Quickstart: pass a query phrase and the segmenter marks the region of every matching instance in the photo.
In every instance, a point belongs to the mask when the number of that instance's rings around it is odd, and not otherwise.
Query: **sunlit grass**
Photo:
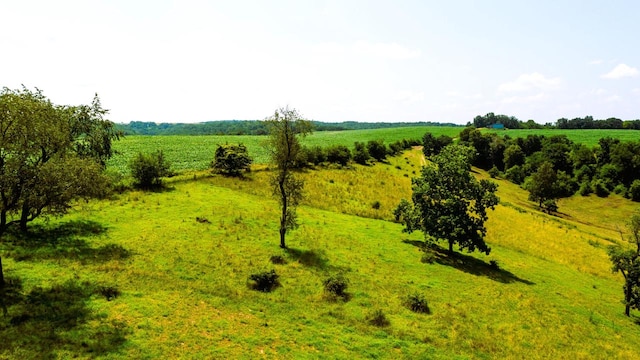
[[[7,276],[23,279],[23,292],[73,281],[118,287],[122,295],[110,301],[96,293],[83,300],[94,316],[70,330],[58,329],[63,338],[76,340],[50,345],[47,351],[52,357],[105,358],[371,358],[511,358],[544,359],[607,358],[638,359],[639,326],[622,314],[620,279],[610,273],[605,248],[621,220],[635,205],[621,198],[572,198],[560,202],[560,218],[540,213],[518,186],[499,180],[501,203],[489,216],[487,241],[493,249],[490,255],[457,256],[442,263],[421,263],[421,234],[406,235],[392,219],[392,210],[401,197],[410,198],[410,179],[424,161],[418,149],[381,164],[343,169],[320,168],[300,173],[306,183],[307,198],[299,209],[301,227],[288,236],[289,251],[278,249],[278,209],[268,184],[269,170],[258,164],[245,180],[210,175],[207,171],[189,172],[168,180],[166,192],[129,191],[107,200],[78,204],[70,215],[41,225],[55,229],[70,223],[75,230],[68,239],[46,240],[38,250],[39,258],[18,261],[12,256],[25,249],[5,242],[3,262]],[[17,331],[10,321],[18,309],[12,306],[0,329],[0,358],[37,358],[45,341]],[[349,301],[327,301],[321,281],[339,272],[349,279]],[[252,272],[276,269],[282,285],[269,294],[251,290],[246,283]],[[423,293],[432,315],[416,314],[403,305],[406,295]],[[110,245],[126,249],[131,256],[87,259],[83,256]],[[98,333],[113,339],[98,355],[82,345]],[[386,328],[367,324],[367,315],[379,308],[391,322]],[[53,259],[46,255],[64,249],[69,256]],[[281,256],[286,264],[271,264],[273,254]],[[490,268],[488,260],[497,260],[500,269]],[[123,324],[122,334],[115,331],[117,324]],[[380,201],[380,209],[372,208],[373,201]]]

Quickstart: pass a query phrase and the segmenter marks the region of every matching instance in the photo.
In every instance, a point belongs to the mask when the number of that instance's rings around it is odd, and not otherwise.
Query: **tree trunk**
[[[7,215],[5,210],[1,210],[3,211],[0,211],[0,235],[1,237],[6,229],[7,224],[6,223],[7,219]]]
[[[279,185],[282,201],[282,211],[280,223],[280,248],[286,248],[285,237],[287,229],[286,230],[287,218],[287,207],[288,203],[287,198],[284,187],[284,181],[281,181]]]
[[[632,287],[631,285],[628,281],[625,285],[625,314],[628,318],[630,315],[630,308],[632,293]]]
[[[3,271],[2,260],[0,256],[0,290],[4,290],[5,284],[3,273]]]
[[[19,229],[23,232],[27,232],[27,224],[29,216],[29,205],[27,201],[25,201],[22,208],[21,217],[19,224]]]
[[[449,240],[449,254],[453,254],[454,250],[453,252],[453,241],[451,240]]]

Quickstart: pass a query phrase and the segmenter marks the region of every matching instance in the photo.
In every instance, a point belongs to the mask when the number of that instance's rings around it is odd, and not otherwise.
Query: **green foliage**
[[[415,293],[408,295],[404,301],[404,305],[410,310],[414,312],[419,313],[430,314],[431,312],[427,301],[423,295],[419,293]]]
[[[524,182],[526,176],[524,170],[521,166],[517,165],[516,165],[509,168],[505,172],[505,178],[512,182],[516,184],[522,184],[522,182]]]
[[[42,215],[60,215],[66,213],[74,199],[102,196],[107,192],[108,181],[102,174],[103,165],[112,154],[111,141],[119,136],[113,129],[113,124],[102,117],[108,112],[101,108],[99,98],[95,97],[91,106],[63,106],[55,105],[38,90],[32,91],[26,88],[15,90],[3,88],[0,94],[0,235],[12,223],[17,223],[23,231],[27,231],[27,223]]]
[[[592,184],[589,181],[585,181],[580,184],[579,191],[578,191],[581,196],[587,196],[593,192]]]
[[[433,133],[428,132],[424,134],[422,140],[423,150],[424,156],[428,157],[439,154],[442,149],[453,142],[452,138],[446,135],[441,135],[437,137],[432,134]]]
[[[487,209],[493,209],[498,204],[499,200],[495,193],[498,185],[488,180],[476,180],[470,173],[470,160],[472,153],[472,148],[454,145],[450,145],[444,148],[439,155],[432,157],[433,165],[423,167],[421,176],[412,180],[413,206],[406,200],[401,201],[394,213],[397,219],[405,225],[404,231],[411,233],[417,230],[423,231],[425,237],[448,241],[450,253],[454,244],[471,252],[476,249],[489,255],[490,249],[484,241],[486,230],[484,224],[487,219]]]
[[[311,132],[311,123],[303,119],[296,109],[280,108],[270,117],[265,120],[269,131],[269,139],[267,147],[272,163],[278,168],[271,178],[271,183],[274,195],[279,199],[281,211],[279,232],[281,248],[287,248],[285,239],[287,231],[294,229],[298,226],[296,208],[303,196],[304,182],[297,177],[293,172],[303,150],[298,137],[303,137]]]
[[[543,202],[542,207],[543,211],[547,212],[549,214],[553,214],[557,212],[558,208],[556,201],[553,199],[547,199]]]
[[[385,160],[388,152],[383,140],[369,140],[366,145],[369,155],[377,161],[380,162]]]
[[[492,178],[496,178],[500,176],[501,174],[500,170],[495,166],[493,166],[488,172],[491,177]]]
[[[525,183],[525,187],[529,192],[529,200],[540,203],[538,204],[542,209],[543,203],[547,200],[556,198],[557,194],[557,176],[556,172],[553,168],[553,165],[549,162],[544,162],[538,169],[538,171],[531,176],[528,182]]]
[[[249,171],[252,159],[248,154],[247,147],[241,143],[236,145],[225,144],[223,145],[218,145],[215,152],[214,159],[211,165],[214,172],[230,176],[240,176],[243,171]]]
[[[369,154],[369,153],[365,144],[361,142],[355,142],[354,145],[353,156],[353,160],[357,163],[363,165],[367,165],[369,160],[372,158]]]
[[[613,266],[611,270],[615,273],[619,272],[623,275],[625,282],[623,287],[625,310],[625,315],[630,317],[630,310],[635,309],[640,310],[640,211],[636,211],[629,220],[628,227],[631,233],[628,242],[632,245],[631,249],[625,248],[621,246],[612,246],[608,248],[608,254]]]
[[[602,180],[601,179],[597,179],[592,182],[592,187],[593,191],[597,196],[602,197],[607,197],[610,193],[606,183]]]
[[[333,298],[340,298],[347,299],[348,295],[346,291],[348,287],[349,283],[348,279],[344,275],[340,273],[340,274],[330,276],[323,281],[324,290],[326,294]]]
[[[629,188],[629,198],[634,201],[640,201],[640,179],[638,179],[633,181],[633,182]]]
[[[346,146],[340,145],[334,145],[327,148],[327,161],[331,163],[340,164],[338,165],[346,166],[352,157],[350,150]]]
[[[526,156],[520,146],[516,144],[513,144],[506,148],[504,152],[504,158],[503,162],[504,162],[505,169],[509,169],[515,166],[519,166],[524,164]]]
[[[143,189],[148,189],[157,188],[162,186],[162,177],[170,176],[170,164],[166,161],[162,150],[160,150],[150,154],[139,153],[130,163],[130,168],[131,174],[135,181],[136,186]]]
[[[262,271],[249,275],[249,287],[252,289],[263,292],[270,292],[274,289],[279,286],[279,276],[273,269],[268,271]]]

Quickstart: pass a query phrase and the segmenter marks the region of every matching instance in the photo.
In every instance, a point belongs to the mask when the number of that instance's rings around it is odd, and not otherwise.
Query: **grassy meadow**
[[[289,250],[278,248],[278,205],[271,195],[268,167],[259,159],[244,180],[212,175],[206,170],[216,142],[244,142],[252,155],[261,137],[128,137],[116,145],[123,153],[109,165],[117,168],[123,159],[141,149],[164,148],[169,158],[185,158],[179,175],[167,180],[166,189],[158,192],[128,191],[106,200],[78,203],[66,217],[37,221],[28,235],[9,234],[2,243],[3,263],[9,286],[6,294],[8,314],[0,319],[0,358],[206,359],[257,358],[312,359],[318,358],[505,359],[639,359],[640,315],[623,316],[621,275],[611,273],[605,247],[619,241],[625,220],[639,205],[613,194],[607,198],[577,196],[559,201],[559,217],[541,213],[517,185],[498,179],[501,204],[489,215],[487,241],[493,250],[489,256],[465,253],[450,257],[437,250],[429,258],[421,250],[422,234],[406,234],[393,220],[392,210],[402,198],[411,198],[411,179],[425,162],[418,148],[372,166],[354,165],[346,169],[322,168],[304,171],[306,199],[298,210],[301,226],[287,237]],[[251,273],[274,269],[280,276],[280,286],[268,294],[249,289],[247,282]],[[349,280],[348,299],[329,299],[323,291],[323,279],[340,272]],[[317,133],[306,139],[307,144],[351,143],[371,139],[354,131],[343,134]],[[397,129],[381,130],[373,136],[389,141],[423,136],[424,128],[402,131]],[[430,314],[417,314],[404,307],[404,298],[418,292],[429,302]],[[389,324],[378,327],[367,320],[381,310]],[[273,255],[284,258],[283,265],[270,262]],[[477,170],[478,178],[488,174]]]

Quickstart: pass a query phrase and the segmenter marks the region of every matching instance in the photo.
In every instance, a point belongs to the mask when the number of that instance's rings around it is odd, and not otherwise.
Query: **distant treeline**
[[[200,123],[162,123],[133,121],[127,124],[117,124],[118,129],[129,135],[267,135],[267,130],[264,122],[256,120],[223,120],[221,121],[212,121]],[[332,131],[355,130],[416,126],[463,126],[451,123],[413,122],[382,123],[349,121],[345,122],[326,122],[312,121],[314,127],[314,131]]]
[[[512,129],[541,129],[545,128],[552,129],[556,128],[559,129],[629,129],[640,130],[640,120],[623,120],[616,118],[611,118],[598,120],[589,115],[582,118],[576,118],[572,119],[562,118],[558,119],[555,124],[549,123],[543,125],[531,120],[524,122],[513,116],[501,115],[497,115],[493,113],[489,113],[484,116],[479,115],[475,117],[472,124],[470,123],[466,125],[473,125],[477,128],[483,128],[492,126],[495,124],[502,124],[505,128]]]

